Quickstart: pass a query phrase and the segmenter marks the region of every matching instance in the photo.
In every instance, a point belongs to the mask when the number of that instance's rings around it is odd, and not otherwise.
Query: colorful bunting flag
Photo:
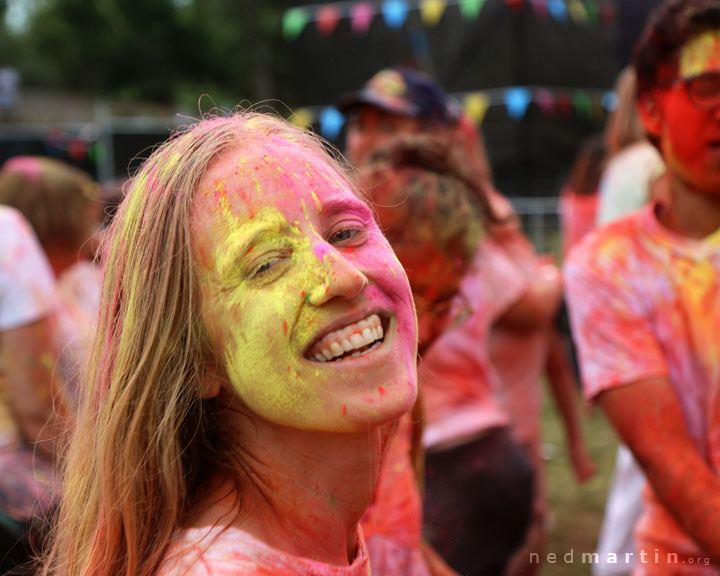
[[[609,0],[604,0],[600,5],[598,15],[600,21],[604,24],[609,25],[614,22],[615,14],[615,9],[613,3]]]
[[[548,14],[548,6],[546,0],[529,0],[534,12],[536,15],[545,18]]]
[[[517,13],[522,11],[524,8],[525,0],[505,0],[505,2],[511,12]]]
[[[575,112],[578,116],[582,116],[589,117],[591,114],[591,100],[589,95],[586,91],[582,90],[576,90],[573,95],[572,100],[573,108]]]
[[[301,127],[307,127],[311,125],[314,121],[314,117],[312,113],[309,109],[305,108],[299,108],[295,112],[289,119],[294,125]]]
[[[532,95],[528,89],[523,87],[517,87],[506,90],[504,100],[508,113],[513,120],[518,121],[522,119],[525,115],[528,107],[532,99]]]
[[[294,8],[287,11],[284,16],[282,30],[283,36],[291,40],[297,38],[301,33],[309,21],[309,16],[307,10],[301,7],[299,8]]]
[[[354,33],[358,35],[364,35],[368,30],[375,14],[373,6],[367,2],[360,2],[360,3],[353,5],[350,12],[351,28]]]
[[[584,25],[588,23],[588,14],[584,5],[580,0],[567,0],[567,9],[570,16],[575,23],[580,25]]]
[[[407,3],[403,0],[387,0],[382,6],[382,12],[384,20],[387,26],[392,29],[398,29],[402,27],[407,18],[409,10]]]
[[[602,104],[605,109],[609,112],[613,111],[617,108],[618,104],[618,97],[616,93],[612,92],[608,92],[604,94],[602,100]]]
[[[542,88],[536,91],[534,98],[535,102],[537,103],[543,116],[550,117],[554,116],[556,111],[555,108],[555,99],[549,90]]]
[[[550,14],[556,21],[565,21],[567,18],[567,10],[565,0],[547,0],[547,7]]]
[[[289,9],[284,14],[282,25],[282,33],[284,37],[291,40],[299,37],[309,22],[315,22],[319,34],[326,36],[336,32],[340,19],[349,18],[351,29],[355,35],[366,35],[376,13],[381,13],[386,26],[392,29],[401,29],[407,20],[410,10],[417,10],[424,26],[431,27],[437,26],[442,19],[449,5],[455,5],[465,20],[476,20],[488,0],[384,0],[375,4],[367,0],[344,0],[330,3],[302,6]],[[578,25],[600,24],[608,25],[613,23],[615,12],[612,0],[493,0],[502,3],[512,12],[516,13],[524,10],[527,3],[531,6],[534,14],[541,18],[552,17],[555,21],[564,22],[570,18]]]
[[[333,140],[338,137],[345,122],[345,118],[343,114],[338,111],[335,107],[329,106],[322,111],[319,118],[320,124],[320,128],[322,136],[329,140]]]
[[[422,0],[420,7],[420,14],[423,23],[428,26],[436,26],[441,19],[445,11],[447,4],[446,0]]]
[[[335,30],[341,17],[338,8],[332,4],[328,4],[319,9],[316,15],[316,28],[321,35],[328,36],[332,34]]]
[[[485,0],[460,0],[459,6],[462,17],[467,20],[475,20],[478,16],[483,7]]]
[[[482,123],[491,104],[490,99],[485,93],[474,93],[465,97],[463,104],[466,113],[473,122],[478,125]]]
[[[573,106],[571,97],[566,91],[560,91],[555,94],[556,108],[559,114],[564,117],[568,117],[572,116],[573,110]]]
[[[516,122],[525,118],[530,103],[535,103],[543,117],[550,118],[554,117],[569,118],[576,116],[602,121],[607,113],[616,106],[617,98],[613,92],[584,89],[569,90],[543,87],[509,87],[450,95],[462,103],[465,112],[472,122],[478,125],[482,124],[490,108],[497,106],[504,106],[509,117]],[[289,120],[299,126],[319,125],[319,131],[327,140],[334,140],[338,138],[346,122],[345,116],[333,106],[314,106],[296,110]]]

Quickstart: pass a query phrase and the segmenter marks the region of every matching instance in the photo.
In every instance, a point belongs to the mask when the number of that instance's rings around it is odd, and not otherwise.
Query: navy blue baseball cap
[[[436,121],[447,124],[456,124],[460,119],[462,108],[459,103],[447,96],[441,86],[424,73],[404,67],[394,67],[378,71],[360,90],[343,94],[336,102],[335,107],[347,115],[363,106],[375,107],[387,113]]]

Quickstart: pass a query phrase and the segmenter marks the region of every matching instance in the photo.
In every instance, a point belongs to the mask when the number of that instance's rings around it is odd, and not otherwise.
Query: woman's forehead
[[[283,141],[279,143],[270,141],[249,149],[245,147],[230,150],[217,159],[210,167],[200,183],[195,204],[195,224],[204,229],[208,224],[222,222],[234,228],[270,207],[285,215],[288,222],[314,217],[323,212],[325,205],[349,198],[362,203],[349,183],[334,166],[324,153],[307,150]]]
[[[249,203],[262,203],[296,199],[305,195],[315,196],[354,193],[348,182],[331,163],[326,154],[301,148],[285,141],[268,139],[251,147],[246,147],[231,149],[216,160],[210,167],[200,185],[200,192],[211,196],[225,197],[229,200],[237,198]]]

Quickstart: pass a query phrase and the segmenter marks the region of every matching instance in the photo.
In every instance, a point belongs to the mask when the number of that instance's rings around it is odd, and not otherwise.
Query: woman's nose
[[[334,248],[327,244],[320,259],[321,273],[317,276],[318,283],[309,292],[308,302],[314,306],[320,306],[334,298],[339,298],[350,300],[362,293],[368,284],[368,279],[362,271],[353,263],[346,258]]]

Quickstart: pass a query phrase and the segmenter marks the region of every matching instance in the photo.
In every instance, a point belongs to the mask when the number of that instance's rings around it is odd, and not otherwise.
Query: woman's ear
[[[224,376],[224,372],[217,363],[207,363],[205,367],[200,386],[199,394],[201,399],[209,399],[217,397],[223,384],[228,379]]]
[[[659,137],[661,133],[663,118],[658,94],[654,92],[645,95],[639,98],[637,104],[637,110],[643,125],[648,134],[652,136]]]

